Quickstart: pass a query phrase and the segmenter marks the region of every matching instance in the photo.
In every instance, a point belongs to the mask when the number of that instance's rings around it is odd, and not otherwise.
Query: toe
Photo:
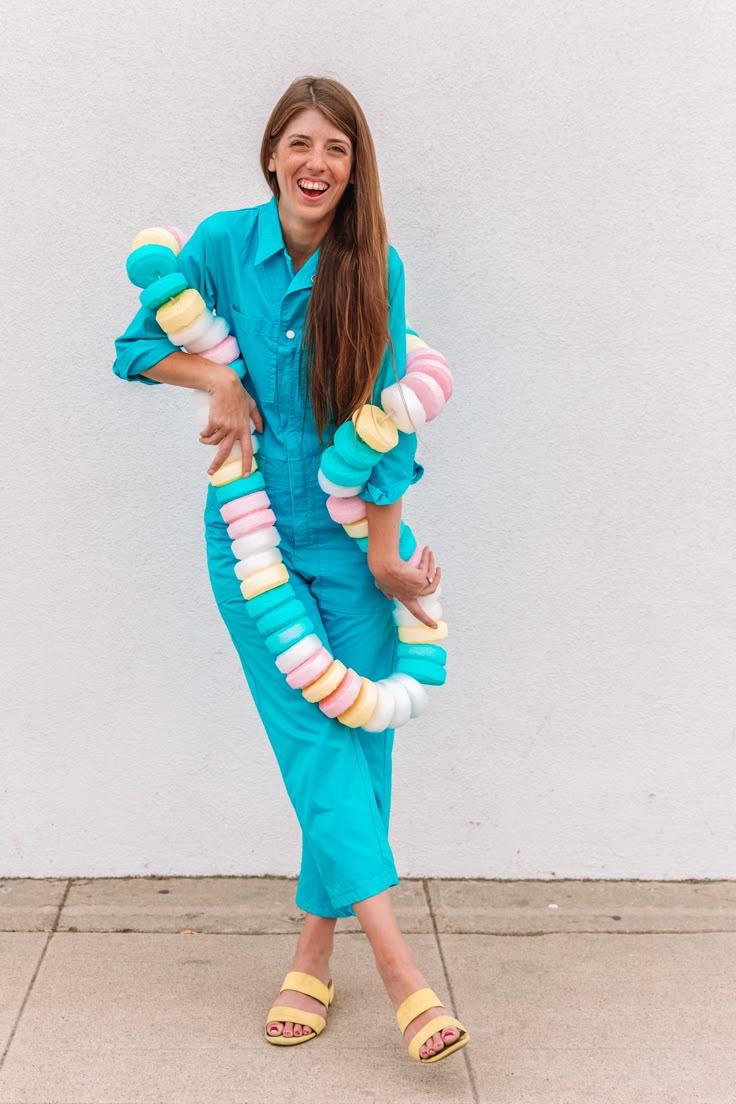
[[[432,1037],[431,1041],[433,1048],[436,1052],[444,1048],[444,1045],[441,1034],[437,1031]]]
[[[449,1045],[456,1041],[460,1033],[458,1027],[447,1027],[441,1033],[444,1044]]]
[[[310,1034],[312,1030],[308,1025],[303,1025],[302,1028],[302,1034],[307,1035],[305,1034]]]
[[[292,1037],[294,1033],[294,1025],[292,1021],[288,1021],[284,1023],[283,1035],[286,1037]]]
[[[268,1033],[271,1035],[278,1035],[282,1033],[283,1026],[281,1022],[277,1021],[273,1021],[268,1024]]]
[[[301,1024],[295,1023],[293,1031],[294,1031],[294,1035],[300,1037],[303,1031],[303,1028]]]

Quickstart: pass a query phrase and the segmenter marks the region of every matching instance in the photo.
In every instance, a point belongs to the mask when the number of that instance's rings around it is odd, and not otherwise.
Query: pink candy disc
[[[366,517],[366,503],[357,496],[342,498],[330,495],[325,502],[331,519],[339,524],[347,524],[361,520]]]
[[[270,506],[270,499],[265,491],[260,491],[241,496],[223,505],[220,509],[220,513],[224,521],[229,524],[246,515]]]
[[[271,509],[262,509],[248,514],[238,519],[229,526],[227,530],[228,534],[233,541],[245,536],[252,532],[275,524],[276,520],[275,515]]]
[[[412,371],[403,378],[402,383],[416,394],[420,401],[425,412],[428,421],[433,420],[444,408],[446,401],[441,386],[434,378],[421,371]]]
[[[332,655],[324,647],[294,669],[287,675],[287,682],[292,688],[303,689],[312,683],[326,671],[333,661]]]
[[[407,371],[411,370],[415,366],[417,361],[426,358],[430,359],[438,363],[448,371],[450,371],[448,362],[442,354],[435,350],[427,347],[423,347],[411,351],[407,356]]]
[[[216,345],[198,354],[204,358],[220,364],[229,364],[239,358],[240,354],[240,348],[234,336],[230,334]]]
[[[352,669],[348,669],[342,681],[336,690],[319,702],[320,709],[329,717],[336,717],[350,707],[355,701],[362,687],[362,681],[359,675]]]
[[[433,350],[425,350],[419,349],[407,356],[407,375],[417,371],[427,375],[434,379],[442,389],[446,402],[451,397],[453,386],[452,374],[444,357]]]
[[[180,249],[182,249],[188,237],[179,229],[171,226],[163,226],[162,228],[170,232],[178,241]]]
[[[418,543],[412,555],[408,558],[407,563],[413,566],[417,566],[421,558],[422,554],[424,550],[424,546]]]

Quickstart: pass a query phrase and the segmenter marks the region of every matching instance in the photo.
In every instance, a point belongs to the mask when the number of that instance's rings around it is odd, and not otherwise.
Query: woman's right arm
[[[250,476],[253,451],[250,424],[252,418],[257,431],[263,433],[263,422],[254,399],[244,388],[238,375],[229,366],[217,364],[197,355],[177,351],[167,356],[142,374],[155,381],[208,391],[211,396],[209,422],[200,434],[200,443],[219,446],[208,469],[211,476],[228,458],[236,442],[240,444],[243,478]]]
[[[240,443],[244,476],[250,475],[252,444],[249,423],[251,416],[258,432],[263,432],[262,419],[254,401],[235,372],[228,365],[220,365],[194,354],[184,352],[170,341],[157,322],[153,311],[141,307],[125,331],[115,342],[116,354],[113,371],[120,378],[152,385],[165,383],[208,391],[211,396],[209,423],[200,435],[200,441],[209,445],[220,445],[209,468],[210,475],[221,466],[232,450],[236,441]],[[216,283],[214,265],[207,251],[207,225],[210,220],[203,220],[179,253],[177,267],[187,280],[188,285],[199,291],[208,309],[216,311]]]

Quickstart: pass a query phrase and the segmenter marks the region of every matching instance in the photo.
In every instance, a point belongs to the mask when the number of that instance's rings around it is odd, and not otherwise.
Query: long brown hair
[[[271,190],[278,200],[280,191],[275,171],[269,173],[268,164],[273,149],[293,115],[305,109],[315,108],[350,138],[353,149],[352,183],[348,185],[336,210],[331,227],[321,243],[317,274],[310,296],[302,345],[308,361],[307,394],[311,402],[320,441],[331,416],[337,427],[372,396],[387,343],[390,347],[395,369],[395,356],[388,325],[388,233],[381,195],[375,147],[364,113],[355,98],[343,85],[333,79],[308,76],[295,80],[277,102],[265,127],[261,149],[261,167]]]

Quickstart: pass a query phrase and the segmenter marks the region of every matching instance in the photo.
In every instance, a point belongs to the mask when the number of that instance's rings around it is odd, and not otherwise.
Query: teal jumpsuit
[[[283,240],[276,197],[259,206],[213,214],[200,224],[179,255],[179,269],[212,309],[229,322],[246,362],[243,384],[254,398],[265,422],[258,459],[281,538],[280,548],[292,584],[322,640],[336,658],[375,681],[393,670],[397,637],[390,602],[375,585],[362,549],[329,516],[317,475],[322,450],[299,366],[299,351],[312,282],[318,277],[319,248],[295,274]],[[232,639],[302,831],[301,865],[295,900],[300,910],[327,917],[355,915],[352,904],[400,882],[388,838],[394,729],[373,733],[346,727],[288,685],[247,609],[234,568],[236,562],[213,488],[209,486],[203,515],[208,569],[214,597]],[[115,375],[153,385],[157,382],[140,374],[177,349],[159,327],[152,312],[142,307],[116,342]],[[379,504],[395,502],[424,472],[415,460],[416,434],[400,434],[400,444],[378,462],[360,497]],[[392,245],[389,250],[389,325],[399,379],[406,369],[403,263]],[[396,378],[388,344],[373,399]],[[334,432],[334,421],[325,433],[325,448]]]

